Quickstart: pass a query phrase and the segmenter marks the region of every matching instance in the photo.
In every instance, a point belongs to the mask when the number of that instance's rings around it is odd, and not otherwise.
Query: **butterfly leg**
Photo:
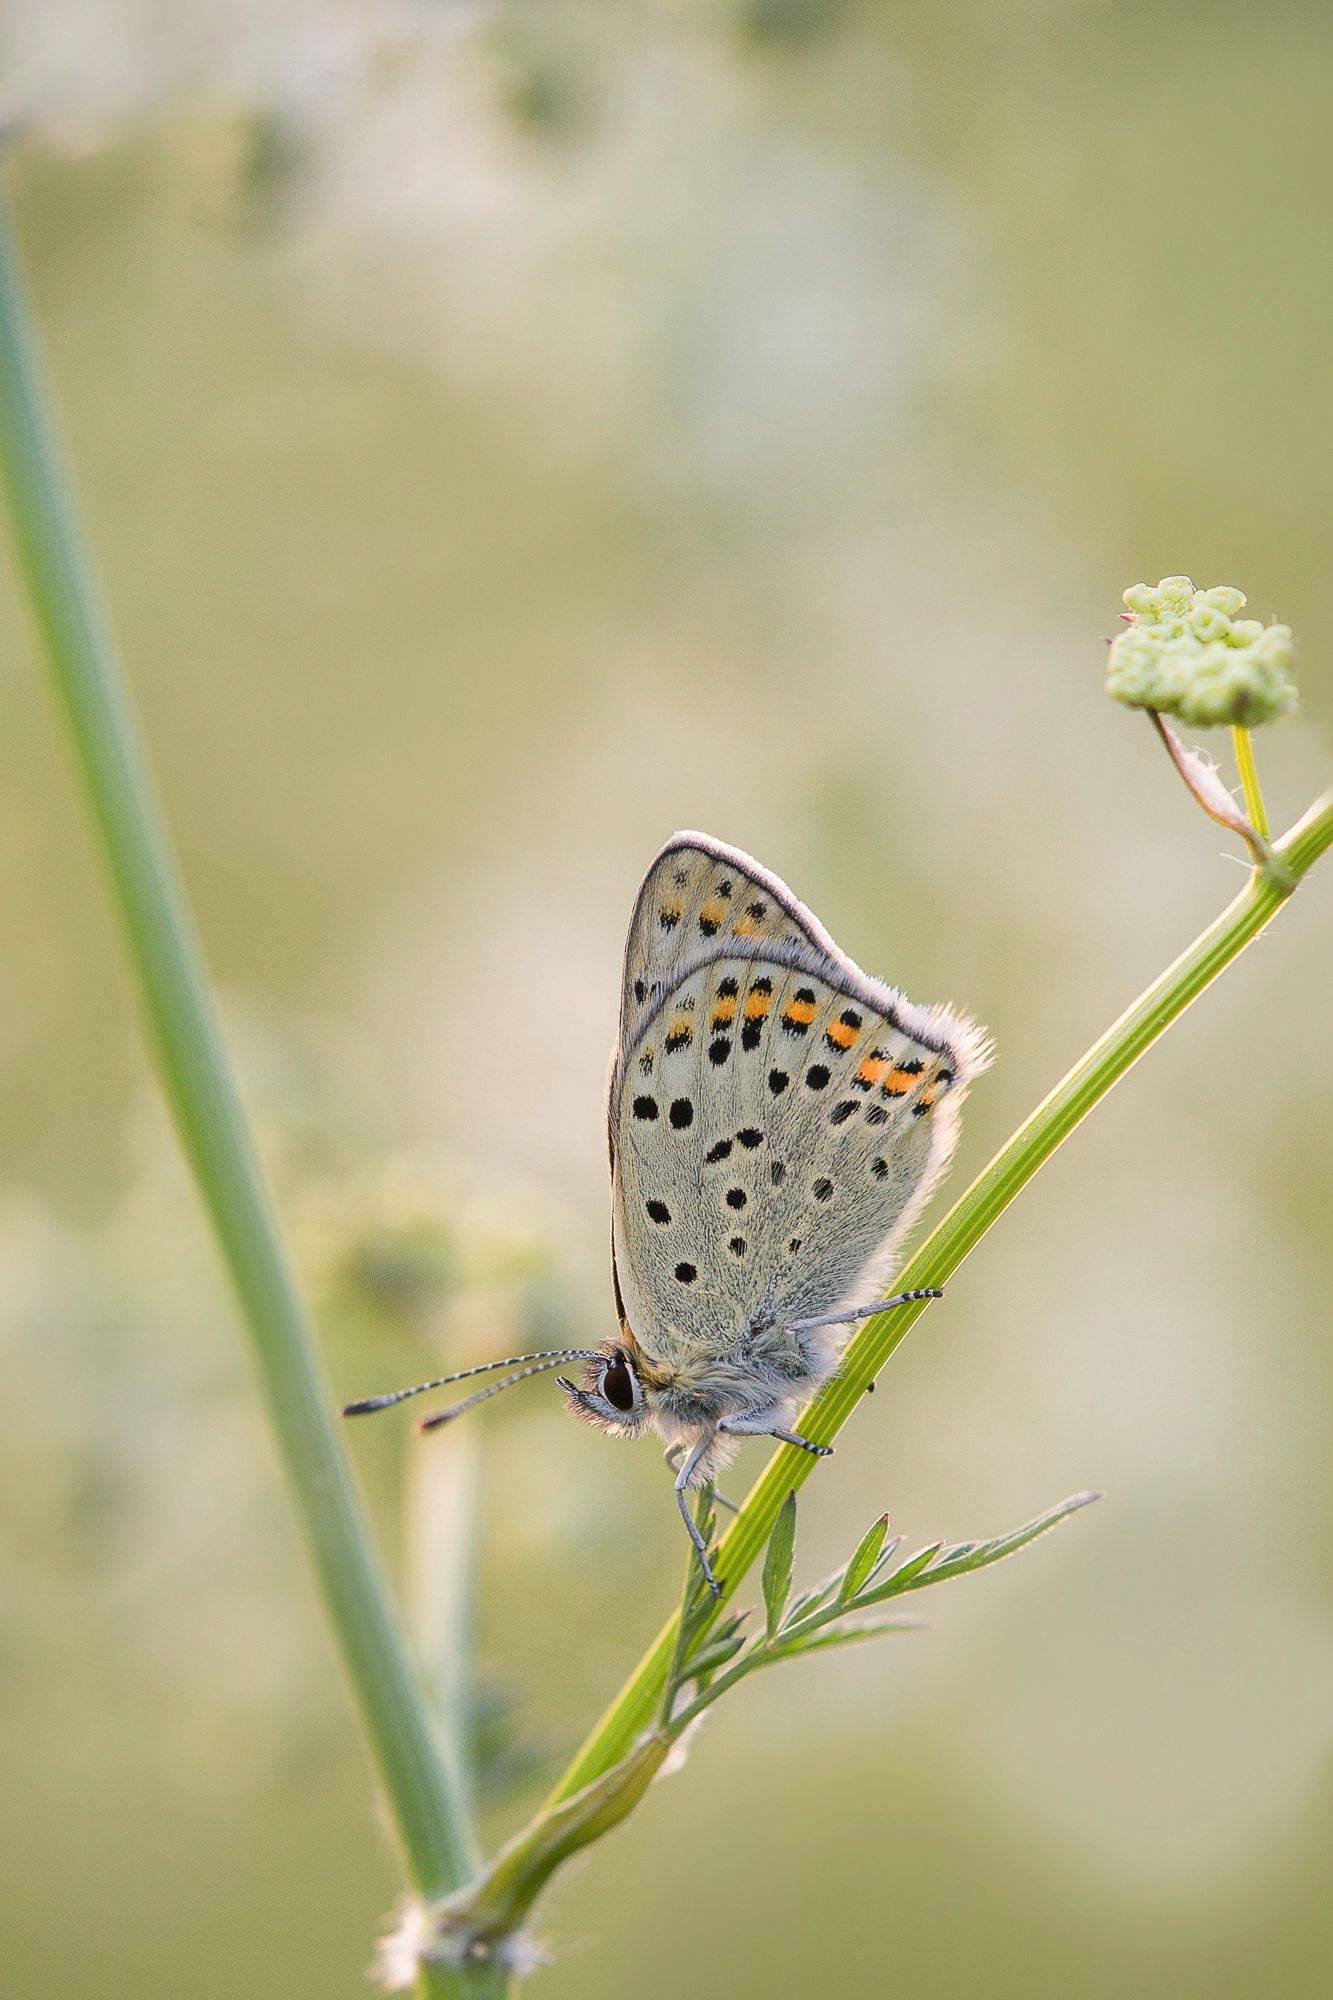
[[[690,1450],[676,1477],[675,1492],[683,1520],[698,1554],[705,1579],[714,1596],[721,1596],[722,1582],[715,1576],[710,1562],[706,1543],[689,1509],[687,1494],[690,1477],[713,1442],[712,1434],[706,1432]]]
[[[873,1303],[865,1307],[789,1322],[786,1328],[787,1332],[800,1332],[832,1325],[849,1324],[872,1317],[904,1304],[943,1298],[944,1294],[941,1289],[932,1287],[907,1291]]]
[[[734,1435],[760,1435],[773,1437],[821,1457],[833,1455],[834,1447],[818,1444],[772,1422],[770,1413],[758,1412],[747,1417],[737,1416],[722,1419],[718,1425],[718,1431]]]
[[[677,1468],[679,1459],[685,1448],[683,1444],[678,1443],[667,1447],[663,1454],[664,1460],[674,1472]],[[713,1498],[716,1503],[736,1515],[741,1511],[739,1503],[735,1503],[714,1487]]]
[[[677,1468],[678,1460],[685,1447],[678,1443],[666,1448],[663,1455],[665,1461],[674,1473]],[[740,1506],[714,1487],[713,1498],[717,1504],[734,1513],[740,1513]]]

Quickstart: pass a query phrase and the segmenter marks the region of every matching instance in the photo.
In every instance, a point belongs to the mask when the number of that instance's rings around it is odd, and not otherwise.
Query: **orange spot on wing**
[[[735,1018],[737,1004],[735,998],[728,996],[718,998],[712,1020],[712,1024],[714,1028],[729,1026]]]
[[[918,1060],[908,1064],[894,1067],[881,1084],[882,1093],[891,1096],[901,1096],[907,1094],[917,1084],[923,1065]]]
[[[717,897],[712,897],[701,906],[699,924],[712,926],[714,930],[720,926],[727,916],[727,904]]]
[[[688,1015],[682,1013],[676,1015],[671,1022],[666,1036],[665,1047],[667,1053],[673,1053],[680,1048],[686,1046],[692,1041],[693,1027]]]
[[[807,1027],[815,1016],[817,1009],[815,1003],[797,1000],[792,1000],[784,1011],[784,1020]]]
[[[861,1063],[855,1075],[855,1081],[867,1089],[871,1087],[883,1077],[889,1068],[889,1060],[877,1051],[872,1051]]]
[[[840,1020],[832,1023],[826,1031],[826,1039],[837,1047],[845,1050],[853,1046],[857,1038],[858,1030]]]
[[[745,1015],[747,1020],[755,1021],[764,1019],[770,1010],[772,1003],[772,994],[753,987],[747,995],[745,1006]]]

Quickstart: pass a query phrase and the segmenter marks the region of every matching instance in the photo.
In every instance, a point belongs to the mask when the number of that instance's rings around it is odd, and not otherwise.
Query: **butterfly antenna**
[[[452,1420],[474,1406],[531,1377],[548,1371],[570,1356],[556,1354],[546,1357],[533,1358],[535,1363],[476,1392],[457,1404],[433,1413],[419,1420],[416,1428],[424,1434]],[[579,1352],[577,1358],[605,1360],[605,1355]]]
[[[921,1300],[943,1298],[944,1292],[937,1288],[924,1288],[899,1294],[860,1308],[787,1323],[786,1331],[803,1331],[830,1325],[853,1323],[899,1306]]]
[[[573,1359],[596,1360],[604,1358],[600,1353],[586,1350],[555,1350],[497,1360],[403,1389],[350,1402],[342,1407],[341,1414],[346,1418],[382,1410],[421,1393],[487,1372],[534,1362],[550,1365]],[[527,1372],[543,1372],[540,1368]]]

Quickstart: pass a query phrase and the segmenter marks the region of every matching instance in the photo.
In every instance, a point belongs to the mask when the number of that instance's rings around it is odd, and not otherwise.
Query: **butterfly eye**
[[[601,1394],[614,1408],[627,1413],[634,1408],[636,1400],[636,1386],[631,1371],[622,1354],[617,1354],[604,1372],[601,1383]]]

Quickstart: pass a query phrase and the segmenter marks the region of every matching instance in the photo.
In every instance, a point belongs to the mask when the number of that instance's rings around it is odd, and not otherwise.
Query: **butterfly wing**
[[[640,1344],[657,1359],[733,1353],[756,1331],[874,1297],[896,1246],[950,1158],[963,1089],[987,1058],[981,1032],[943,1007],[920,1008],[855,966],[783,884],[744,854],[698,833],[680,833],[656,856],[640,890],[627,939],[619,1039],[612,1066],[609,1112],[615,1262],[624,1311]]]

